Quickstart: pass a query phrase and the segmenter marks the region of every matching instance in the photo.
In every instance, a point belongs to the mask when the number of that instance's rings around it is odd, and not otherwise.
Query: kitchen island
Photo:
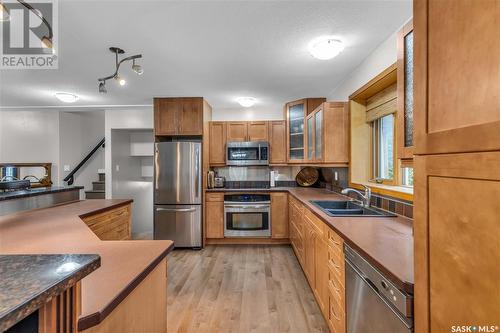
[[[101,259],[101,267],[82,279],[76,324],[78,331],[91,332],[166,332],[166,256],[173,247],[173,242],[168,240],[160,241],[104,241],[94,234],[82,219],[129,205],[132,200],[86,200],[53,207],[17,213],[0,217],[0,254],[98,254]]]
[[[19,190],[3,192],[0,192],[0,216],[9,214],[25,210],[49,207],[58,204],[79,201],[79,193],[83,188],[83,186],[51,186],[49,187],[41,187]]]

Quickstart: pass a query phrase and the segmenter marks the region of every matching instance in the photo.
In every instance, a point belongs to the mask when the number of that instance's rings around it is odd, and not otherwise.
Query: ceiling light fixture
[[[143,70],[142,66],[135,63],[135,59],[133,59],[132,69],[136,74],[141,75],[142,75],[144,71]]]
[[[311,55],[316,58],[322,60],[328,60],[333,58],[343,51],[344,45],[342,41],[336,39],[332,36],[323,36],[314,39],[310,43],[308,48]]]
[[[98,88],[99,93],[107,93],[107,90],[105,86],[106,81],[110,79],[114,79],[118,82],[120,86],[124,86],[126,84],[126,80],[120,76],[119,71],[121,64],[127,61],[132,61],[132,69],[136,74],[141,75],[143,72],[142,66],[135,63],[136,59],[142,58],[142,54],[133,55],[119,60],[119,54],[123,54],[126,52],[122,49],[117,47],[110,47],[109,50],[115,54],[115,71],[113,74],[106,77],[100,78],[98,80],[99,83]]]
[[[250,107],[254,105],[257,101],[254,97],[238,97],[236,100],[241,106],[246,107]]]
[[[10,15],[8,10],[6,6],[3,1],[0,1],[0,22],[6,22],[10,20]]]
[[[56,98],[63,102],[68,103],[73,103],[79,100],[79,96],[71,93],[61,92],[56,92],[55,95]]]
[[[104,81],[100,81],[102,82],[99,82],[99,89],[98,87],[99,93],[107,93],[107,90],[105,86],[105,82]]]

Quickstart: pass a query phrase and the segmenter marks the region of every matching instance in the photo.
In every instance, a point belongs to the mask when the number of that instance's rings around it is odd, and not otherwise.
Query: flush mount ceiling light
[[[241,106],[246,107],[250,107],[254,105],[257,101],[255,98],[251,97],[238,97],[236,100]]]
[[[114,79],[117,81],[120,86],[124,86],[126,83],[126,81],[119,73],[120,66],[127,61],[132,61],[132,69],[135,73],[139,75],[143,74],[143,70],[141,65],[135,63],[136,59],[142,58],[141,54],[130,56],[119,60],[119,54],[123,54],[126,52],[122,49],[117,47],[110,47],[109,50],[115,54],[115,72],[111,75],[98,79],[99,84],[98,85],[98,89],[99,93],[108,93],[105,85],[107,80]]]
[[[333,58],[343,51],[344,45],[341,41],[331,36],[324,36],[313,39],[310,43],[308,48],[311,55],[316,58],[322,60],[328,60]]]
[[[57,92],[56,94],[55,92],[55,97],[61,101],[67,103],[73,103],[79,100],[79,96],[75,95],[76,94],[61,92]]]

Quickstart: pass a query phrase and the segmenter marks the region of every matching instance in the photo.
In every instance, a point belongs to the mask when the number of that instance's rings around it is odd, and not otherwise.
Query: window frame
[[[370,157],[370,163],[371,167],[370,174],[370,182],[377,184],[392,185],[398,185],[399,181],[399,169],[396,150],[396,142],[397,120],[397,115],[393,113],[388,116],[393,116],[393,151],[392,155],[393,165],[393,178],[391,179],[377,178],[379,162],[377,158],[378,154],[378,129],[375,125],[381,118],[376,119],[370,123],[371,130],[370,141],[371,150]]]

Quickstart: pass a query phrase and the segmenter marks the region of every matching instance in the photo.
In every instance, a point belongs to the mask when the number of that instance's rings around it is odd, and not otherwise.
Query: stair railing
[[[103,138],[83,159],[62,181],[67,182],[67,185],[72,185],[74,181],[74,177],[75,173],[79,171],[79,170],[92,156],[100,147],[104,148],[105,146],[105,138]]]

